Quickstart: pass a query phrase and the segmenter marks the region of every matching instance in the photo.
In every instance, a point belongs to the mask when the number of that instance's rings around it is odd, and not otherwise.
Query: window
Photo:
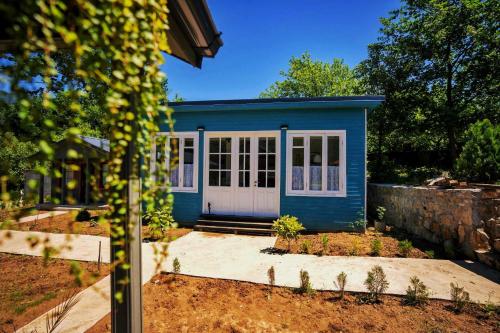
[[[345,173],[345,131],[289,131],[287,134],[287,195],[328,196],[346,196],[345,186],[346,180]]]
[[[154,179],[161,184],[165,184],[168,180],[173,191],[197,192],[197,177],[198,167],[197,162],[198,158],[197,154],[198,150],[198,132],[190,133],[161,134],[156,137],[155,142],[152,161],[151,162],[151,168]]]
[[[265,188],[275,188],[276,151],[276,138],[272,137],[258,137],[258,159],[257,182],[257,186]]]
[[[209,186],[222,186],[227,187],[231,186],[231,151],[232,137],[218,137],[209,139]]]

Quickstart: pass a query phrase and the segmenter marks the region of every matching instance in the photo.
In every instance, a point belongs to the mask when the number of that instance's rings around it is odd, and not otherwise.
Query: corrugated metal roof
[[[88,144],[99,149],[104,150],[104,151],[109,153],[110,150],[109,145],[109,140],[107,139],[98,138],[87,136],[80,136],[81,139]]]

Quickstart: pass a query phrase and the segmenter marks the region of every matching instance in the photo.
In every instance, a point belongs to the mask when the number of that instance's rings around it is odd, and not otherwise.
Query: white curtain
[[[184,182],[183,186],[186,187],[193,187],[193,164],[184,164],[184,170],[183,168],[184,174]]]
[[[304,190],[304,167],[298,166],[293,166],[292,169],[292,190]]]
[[[179,169],[177,166],[175,169],[171,170],[170,178],[171,186],[175,187],[179,186]]]
[[[337,166],[328,166],[327,188],[328,191],[338,191],[339,189],[339,167]]]
[[[310,190],[319,191],[321,190],[322,182],[322,178],[321,180],[322,174],[322,167],[320,166],[310,166],[310,177],[309,175],[310,181]]]

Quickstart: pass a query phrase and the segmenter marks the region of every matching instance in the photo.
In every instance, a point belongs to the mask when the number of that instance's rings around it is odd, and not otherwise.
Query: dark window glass
[[[275,170],[275,155],[273,154],[269,154],[267,158],[267,169],[270,170]]]
[[[266,152],[270,153],[274,153],[276,150],[276,144],[275,140],[276,141],[274,137],[270,137],[272,138],[268,138],[268,151]]]
[[[250,185],[250,171],[245,171],[245,181],[246,187],[249,187]]]
[[[328,166],[339,166],[339,137],[337,136],[329,136],[328,139]]]
[[[266,172],[264,171],[259,171],[258,174],[258,187],[266,187]]]
[[[231,186],[231,172],[229,171],[221,171],[221,175],[220,186]]]
[[[246,154],[245,163],[245,170],[250,170],[250,154]]]
[[[231,155],[229,154],[221,154],[221,165],[220,169],[223,170],[227,170],[231,169]]]
[[[245,187],[244,178],[244,173],[245,172],[241,171],[239,173],[239,179],[238,181],[239,187]]]
[[[194,139],[190,138],[185,138],[184,145],[186,147],[193,147],[194,145]]]
[[[184,148],[184,164],[193,164],[194,162],[194,152],[193,148]]]
[[[266,154],[259,154],[258,157],[258,170],[266,170]]]
[[[209,169],[220,169],[219,159],[219,155],[217,154],[210,154],[209,157]]]
[[[219,171],[209,171],[209,186],[219,186]]]
[[[261,153],[265,153],[266,151],[266,138],[259,138],[258,141],[258,152]]]
[[[304,149],[302,148],[293,148],[292,155],[292,166],[299,166],[303,167],[304,165]]]
[[[275,172],[268,172],[267,175],[267,187],[270,188],[274,188],[275,186]]]
[[[239,170],[244,170],[245,154],[240,154],[239,157]]]
[[[209,152],[212,153],[216,153],[220,152],[220,139],[218,138],[210,138],[209,145]]]
[[[231,138],[221,138],[221,152],[224,153],[231,153]]]
[[[245,152],[248,153],[250,152],[250,138],[246,138],[245,143]]]
[[[304,138],[302,137],[294,137],[293,140],[293,146],[304,146]]]

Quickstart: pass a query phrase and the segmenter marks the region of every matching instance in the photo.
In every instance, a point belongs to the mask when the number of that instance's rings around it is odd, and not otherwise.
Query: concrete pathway
[[[17,223],[24,223],[28,222],[37,221],[43,219],[60,215],[68,214],[70,212],[66,211],[49,211],[51,212],[41,213],[37,214],[23,217],[18,220]]]
[[[363,284],[369,270],[375,265],[382,265],[390,285],[387,293],[396,294],[404,294],[411,276],[416,275],[431,289],[433,298],[449,299],[449,282],[457,282],[469,292],[472,300],[483,302],[489,300],[500,303],[500,273],[481,264],[470,261],[461,261],[368,257],[340,257],[288,254],[284,255],[270,254],[267,250],[275,244],[275,237],[260,237],[212,234],[199,232],[192,232],[171,243],[169,247],[169,255],[162,265],[162,270],[171,271],[173,259],[177,257],[181,264],[181,273],[194,276],[228,279],[260,283],[267,283],[267,271],[272,265],[276,270],[276,285],[294,287],[299,286],[299,272],[302,268],[308,271],[314,288],[322,290],[335,290],[333,282],[337,274],[343,271],[347,274],[347,291],[367,291]],[[79,296],[79,301],[71,311],[56,332],[84,332],[110,311],[109,293],[110,284],[108,276],[94,286],[81,292]],[[102,245],[103,262],[109,262],[109,240],[101,236],[72,236],[72,249],[59,253],[56,258],[96,261],[99,240]],[[17,232],[12,232],[12,238],[0,244],[0,252],[4,252],[33,255],[41,255],[41,248],[30,249],[25,240],[27,235],[34,232]],[[143,283],[148,282],[155,273],[154,252],[154,244],[146,242],[143,246]],[[45,314],[23,328],[20,332],[43,331],[45,327]],[[68,235],[35,233],[42,237],[49,236],[53,243],[58,244],[64,241]],[[4,230],[0,235],[0,239],[4,239]]]

